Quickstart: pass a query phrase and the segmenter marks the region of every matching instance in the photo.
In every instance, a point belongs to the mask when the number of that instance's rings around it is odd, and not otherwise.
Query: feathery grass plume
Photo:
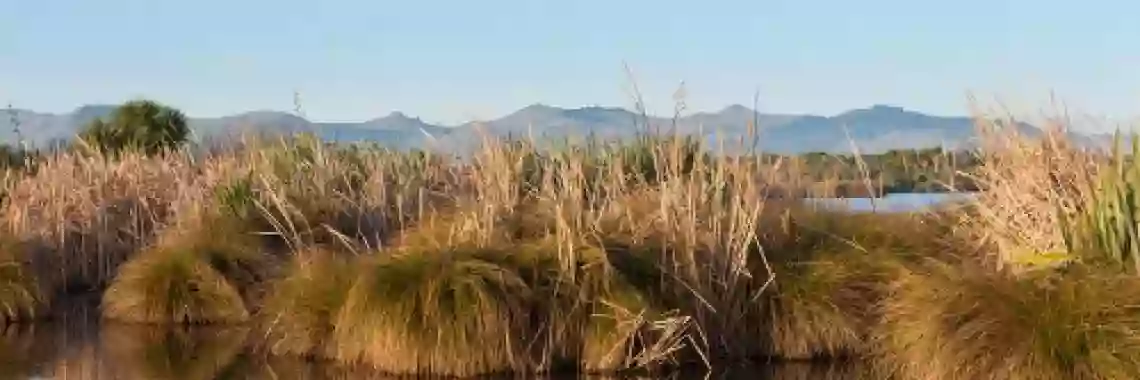
[[[272,231],[284,240],[290,251],[305,245],[342,246],[346,243],[376,248],[390,234],[416,220],[439,203],[447,203],[446,195],[454,178],[445,160],[426,154],[404,154],[381,149],[356,146],[343,147],[331,146],[310,137],[303,136],[253,151],[244,159],[251,163],[249,172],[219,194],[228,210],[266,231]]]
[[[664,274],[653,285],[676,302],[674,311],[686,327],[684,356],[708,362],[710,351],[720,356],[745,357],[755,354],[757,345],[734,338],[747,335],[756,326],[742,317],[755,309],[755,295],[766,286],[769,276],[766,265],[749,266],[749,261],[763,262],[763,255],[756,243],[757,222],[764,209],[765,193],[761,186],[761,173],[742,159],[723,157],[688,160],[684,143],[674,138],[655,140],[651,149],[656,180],[625,172],[625,152],[610,156],[602,174],[586,169],[587,156],[575,153],[555,161],[536,196],[544,201],[555,217],[554,232],[561,246],[558,257],[564,271],[572,273],[578,259],[573,246],[581,242],[601,240],[607,251],[614,248],[645,257]],[[601,179],[591,184],[589,172]]]
[[[981,145],[977,153],[979,164],[970,176],[982,191],[976,193],[976,202],[961,213],[961,232],[975,243],[975,248],[989,265],[1001,269],[1008,268],[1017,271],[1038,266],[1037,262],[1055,255],[1067,249],[1062,227],[1062,216],[1073,213],[1083,200],[1088,198],[1088,185],[1096,177],[1104,156],[1095,150],[1078,148],[1067,136],[1068,123],[1062,119],[1051,120],[1040,137],[1022,135],[1016,121],[979,117],[977,121]]]
[[[1017,278],[964,265],[933,262],[904,271],[891,285],[890,293],[883,304],[883,322],[876,327],[876,366],[881,375],[905,379],[1081,379],[1136,378],[1140,375],[1140,311],[1132,304],[1140,295],[1140,283],[1133,277],[1106,270],[1075,264],[1062,270],[1030,273]]]
[[[534,364],[526,354],[527,340],[535,335],[528,308],[533,291],[520,276],[520,269],[512,267],[509,254],[491,249],[455,247],[447,250],[435,251],[408,250],[377,258],[362,269],[363,273],[352,286],[335,322],[334,339],[337,343],[337,359],[348,363],[360,361],[386,372],[398,374],[432,374],[462,377],[501,372],[529,372]]]
[[[265,329],[263,344],[271,353],[332,358],[336,343],[332,341],[335,319],[344,303],[345,298],[357,275],[357,269],[351,261],[328,252],[312,251],[297,255],[292,266],[285,275],[274,283],[272,290],[258,316],[259,322]]]
[[[171,203],[180,197],[194,179],[195,172],[188,157],[174,153],[156,159],[127,153],[116,159],[102,156],[68,152],[45,158],[34,173],[22,175],[7,184],[5,205],[0,212],[0,226],[14,239],[27,243],[34,253],[29,256],[34,271],[51,293],[67,288],[101,287],[110,282],[117,268],[140,248],[150,244],[156,232],[169,217]]]
[[[235,359],[241,351],[248,331],[245,327],[189,326],[164,326],[130,325],[110,323],[103,326],[100,335],[101,350],[106,353],[106,359],[112,366],[115,378],[150,379],[216,379]]]

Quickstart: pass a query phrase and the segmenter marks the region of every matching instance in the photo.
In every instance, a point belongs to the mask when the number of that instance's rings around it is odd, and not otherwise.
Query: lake
[[[969,201],[974,198],[974,193],[892,193],[880,198],[810,198],[805,201],[810,205],[830,209],[838,209],[859,212],[900,212],[921,211],[936,206],[950,204],[957,202]]]

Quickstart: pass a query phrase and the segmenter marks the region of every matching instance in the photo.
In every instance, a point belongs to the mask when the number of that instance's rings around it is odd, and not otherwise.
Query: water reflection
[[[5,328],[0,335],[0,379],[149,379],[194,380],[217,379],[300,380],[349,379],[397,379],[364,368],[343,366],[291,357],[266,356],[247,352],[249,332],[243,328],[195,327],[162,328],[147,326],[108,324],[100,326],[95,322],[73,323],[55,322]],[[760,379],[823,380],[861,378],[862,366],[852,363],[791,363],[729,368],[716,371],[690,370],[661,377],[625,377],[629,379],[707,379],[711,380]],[[609,379],[601,376],[546,376],[550,379]],[[531,375],[513,378],[536,378]]]

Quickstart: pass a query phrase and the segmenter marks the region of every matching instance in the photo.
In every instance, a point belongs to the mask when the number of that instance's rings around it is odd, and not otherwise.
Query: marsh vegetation
[[[1140,312],[1131,302],[1140,295],[1138,223],[1140,169],[1121,153],[1077,148],[1067,143],[1059,127],[1039,139],[981,125],[984,145],[970,155],[968,168],[929,165],[982,191],[966,205],[923,213],[876,214],[814,209],[800,202],[807,174],[790,157],[718,155],[692,140],[675,136],[644,136],[635,141],[545,149],[531,142],[488,139],[471,158],[328,144],[305,137],[251,141],[209,150],[174,145],[158,123],[139,134],[114,132],[151,113],[176,122],[179,115],[137,103],[141,109],[102,124],[73,148],[36,156],[6,172],[0,215],[0,316],[11,332],[50,320],[78,296],[95,293],[105,328],[127,330],[157,325],[167,331],[109,343],[107,353],[126,362],[203,348],[201,362],[130,365],[143,377],[181,375],[211,379],[229,368],[319,361],[395,375],[465,376],[538,373],[661,374],[684,368],[718,367],[745,362],[852,363],[863,373],[902,379],[1087,379],[1140,377]],[[224,329],[232,333],[205,340],[191,339],[182,331]],[[24,353],[19,338],[2,348]],[[875,187],[869,173],[857,183]]]

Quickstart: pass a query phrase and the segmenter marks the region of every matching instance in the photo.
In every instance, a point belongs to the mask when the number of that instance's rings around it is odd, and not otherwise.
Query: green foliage
[[[820,182],[824,181],[857,182],[861,183],[865,180],[869,180],[876,186],[881,185],[884,193],[919,192],[944,192],[952,185],[955,190],[977,190],[977,186],[968,174],[979,165],[978,157],[970,152],[962,151],[949,151],[939,148],[930,149],[892,150],[881,153],[856,155],[850,154],[833,154],[814,152],[793,156],[767,155],[765,159],[770,162],[779,159],[789,162],[811,181]]]
[[[149,100],[138,100],[125,103],[117,108],[108,120],[98,119],[92,121],[80,134],[80,138],[100,151],[115,154],[126,150],[139,151],[149,155],[176,148],[188,140],[190,133],[186,118],[180,111]]]
[[[1120,135],[1117,134],[1111,163],[1106,170],[1102,170],[1096,183],[1089,184],[1088,198],[1072,213],[1060,212],[1061,229],[1069,250],[1087,260],[1111,263],[1132,274],[1140,274],[1140,166],[1120,152]],[[1140,152],[1140,140],[1133,136],[1133,156]]]

